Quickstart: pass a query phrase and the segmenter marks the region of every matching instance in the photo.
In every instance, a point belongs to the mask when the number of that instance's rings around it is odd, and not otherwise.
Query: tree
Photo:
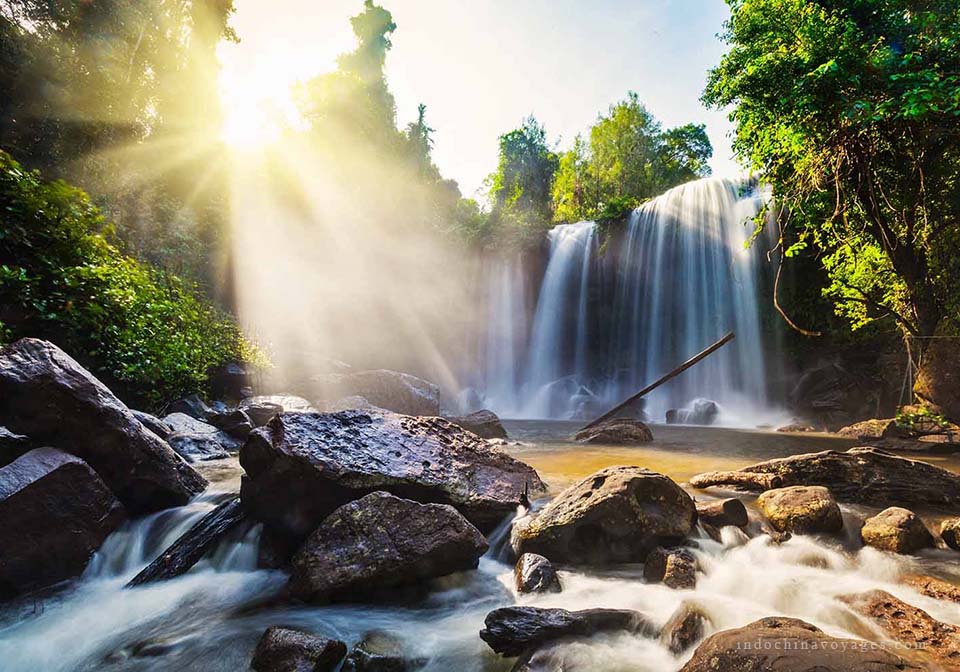
[[[854,327],[891,315],[907,336],[932,337],[943,316],[959,314],[960,291],[960,5],[951,0],[728,0],[732,13],[724,36],[731,48],[709,76],[703,101],[717,107],[732,106],[736,152],[771,183],[781,211],[787,257],[809,247],[817,251],[832,283],[824,290]]]
[[[540,218],[547,222],[551,221],[552,206],[551,191],[554,174],[558,165],[558,159],[547,143],[545,129],[532,115],[522,121],[521,127],[499,136],[499,158],[497,170],[492,176],[490,193],[495,211],[514,211]]]

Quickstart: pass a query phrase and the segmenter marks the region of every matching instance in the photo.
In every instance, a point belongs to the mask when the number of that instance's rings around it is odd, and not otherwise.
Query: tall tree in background
[[[703,100],[717,107],[732,106],[731,118],[736,125],[735,150],[773,184],[776,201],[784,212],[786,256],[812,246],[819,255],[832,283],[825,291],[854,327],[891,315],[906,335],[920,337],[922,347],[944,317],[960,315],[960,5],[954,0],[728,0],[732,13],[725,36],[731,49],[710,75]]]
[[[530,223],[549,223],[552,219],[551,187],[558,164],[558,156],[548,147],[545,128],[531,115],[524,120],[520,127],[501,136],[499,140],[499,158],[497,170],[490,178],[490,195],[495,215],[501,213],[515,216]]]

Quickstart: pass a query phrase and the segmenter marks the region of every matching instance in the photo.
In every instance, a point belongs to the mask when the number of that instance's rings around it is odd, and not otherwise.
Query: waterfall
[[[748,245],[753,233],[753,217],[762,209],[768,194],[749,181],[708,178],[677,186],[633,212],[624,226],[603,231],[593,222],[558,225],[548,233],[546,264],[527,336],[522,310],[522,273],[518,259],[501,263],[489,279],[488,300],[492,310],[487,335],[484,404],[505,417],[546,418],[584,418],[610,407],[733,330],[738,337],[734,342],[648,396],[644,410],[651,420],[663,421],[668,411],[678,410],[678,420],[692,419],[694,410],[709,415],[717,413],[725,424],[757,424],[758,413],[771,408],[764,357],[775,346],[765,339],[760,326],[761,250]]]

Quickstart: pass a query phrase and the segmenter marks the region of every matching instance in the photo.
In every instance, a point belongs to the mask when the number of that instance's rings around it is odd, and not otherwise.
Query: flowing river
[[[906,574],[930,574],[960,585],[960,567],[955,553],[933,550],[914,556],[896,556],[858,546],[856,518],[872,511],[845,505],[846,537],[827,540],[799,535],[778,547],[762,536],[751,539],[734,528],[724,528],[721,543],[700,534],[695,551],[701,571],[696,589],[681,591],[643,583],[641,566],[625,566],[601,572],[561,571],[563,593],[518,597],[512,590],[512,566],[502,561],[509,520],[490,538],[491,550],[476,570],[436,580],[427,594],[415,601],[375,605],[300,606],[283,601],[284,573],[256,569],[257,526],[236,530],[214,553],[182,578],[125,591],[123,585],[228,492],[237,490],[241,468],[234,460],[204,465],[212,490],[190,505],[133,521],[110,537],[80,580],[56,592],[7,605],[0,617],[0,667],[4,672],[159,671],[236,672],[247,669],[256,641],[269,625],[287,625],[341,639],[352,645],[369,631],[381,630],[399,637],[410,657],[424,660],[426,672],[489,672],[509,670],[514,661],[497,658],[477,636],[488,611],[514,603],[573,609],[599,607],[636,609],[663,624],[683,601],[694,600],[710,617],[709,632],[740,626],[764,616],[787,615],[805,619],[832,635],[883,639],[835,597],[880,587],[948,623],[960,624],[960,604],[927,598],[897,581]],[[639,465],[664,473],[681,482],[702,471],[735,468],[774,457],[853,445],[839,439],[714,428],[654,426],[655,441],[640,448],[581,446],[567,441],[573,422],[505,422],[511,437],[523,443],[508,448],[512,454],[536,467],[555,493],[577,479],[613,463]],[[655,640],[633,635],[595,637],[587,643],[570,645],[569,655],[577,669],[634,672],[667,672],[680,669],[690,653],[675,657]],[[960,472],[957,457],[930,458],[933,463]],[[930,524],[940,512],[921,511]]]

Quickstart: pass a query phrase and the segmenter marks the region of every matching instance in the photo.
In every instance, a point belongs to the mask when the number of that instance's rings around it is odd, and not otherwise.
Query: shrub
[[[233,319],[204,300],[195,286],[122,253],[115,243],[112,229],[84,192],[61,181],[44,183],[37,172],[25,170],[5,152],[0,153],[0,338],[8,341],[28,335],[49,339],[64,348],[126,398],[152,405],[190,393],[206,391],[208,369],[233,360],[259,365],[266,363],[261,351],[247,339]]]

